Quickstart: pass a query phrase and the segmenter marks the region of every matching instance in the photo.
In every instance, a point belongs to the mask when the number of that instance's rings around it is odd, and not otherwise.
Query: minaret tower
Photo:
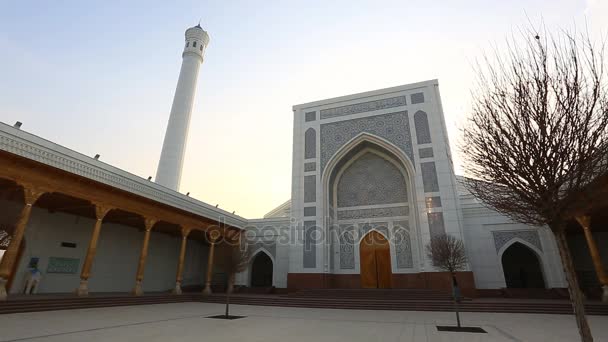
[[[185,47],[182,56],[183,60],[176,89],[160,158],[156,175],[155,182],[168,188],[178,191],[180,183],[190,120],[196,88],[199,70],[204,58],[204,54],[209,41],[209,35],[201,28],[200,24],[185,31]]]

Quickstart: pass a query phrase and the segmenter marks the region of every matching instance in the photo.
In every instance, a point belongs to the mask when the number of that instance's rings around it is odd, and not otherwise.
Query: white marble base
[[[7,292],[6,288],[7,280],[3,278],[0,278],[0,301],[4,301],[7,300]]]
[[[141,296],[144,294],[141,281],[136,281],[136,283],[134,289],[132,290],[132,294],[136,296]]]
[[[176,282],[176,284],[173,290],[172,289],[172,294],[180,295],[182,294],[181,283],[182,282]]]
[[[204,295],[208,295],[212,294],[212,291],[210,287],[210,284],[206,284],[204,290],[203,288],[203,293]]]
[[[81,280],[80,283],[79,287],[75,291],[78,296],[88,296],[89,292],[88,287],[88,280]]]

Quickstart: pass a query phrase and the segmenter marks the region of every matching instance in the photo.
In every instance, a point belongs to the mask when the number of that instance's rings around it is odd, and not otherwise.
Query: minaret
[[[198,25],[185,30],[185,47],[182,56],[183,60],[172,106],[156,175],[155,182],[168,188],[178,191],[180,183],[190,120],[196,88],[197,80],[200,66],[203,61],[205,51],[209,41],[209,35]]]

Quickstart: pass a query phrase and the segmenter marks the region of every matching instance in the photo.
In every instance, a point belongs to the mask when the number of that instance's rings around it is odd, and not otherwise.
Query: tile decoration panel
[[[305,217],[316,216],[316,207],[304,207],[304,215]]]
[[[316,200],[316,176],[314,175],[304,176],[304,202],[306,203],[315,202]]]
[[[332,108],[326,109],[320,111],[321,119],[326,119],[343,116],[378,110],[408,105],[405,96],[399,96],[395,97],[360,103]]]
[[[354,254],[355,236],[356,231],[354,225],[339,225],[339,237],[338,235],[340,246],[340,269],[355,269],[355,258]]]
[[[413,268],[413,261],[412,244],[410,236],[409,227],[409,221],[394,221],[393,237],[393,241],[396,251],[397,268]]]
[[[421,93],[417,93],[411,94],[411,104],[416,104],[423,103],[425,102],[424,93],[420,92]]]
[[[372,230],[376,230],[382,233],[386,238],[390,240],[390,237],[388,227],[388,223],[386,222],[375,222],[373,223],[362,223],[358,224],[359,230],[359,234],[358,238],[361,239],[368,233]]]
[[[361,133],[367,133],[378,136],[392,143],[404,152],[412,161],[414,160],[409,122],[407,111],[393,113],[330,123],[322,124],[320,133],[321,165],[320,167],[322,172],[330,158],[346,143]]]
[[[439,187],[437,173],[436,171],[435,162],[423,162],[425,163],[420,163],[423,183],[424,192],[439,192]]]
[[[405,216],[409,216],[409,206],[399,206],[397,207],[374,208],[356,209],[348,210],[338,209],[337,216],[338,220],[347,220],[369,218],[388,217]]]
[[[317,120],[316,119],[316,111],[311,111],[313,112],[306,112],[305,115],[305,122],[309,122]]]
[[[274,241],[259,241],[254,244],[253,245],[251,250],[253,251],[250,255],[254,256],[255,257],[259,250],[264,249],[270,253],[272,257],[276,260],[276,242]]]
[[[537,248],[541,251],[543,251],[539,235],[537,230],[519,230],[515,231],[491,231],[494,239],[495,246],[497,253],[501,248],[512,240],[518,238],[529,243]]]
[[[431,136],[430,131],[427,114],[423,111],[417,111],[414,115],[414,119],[415,127],[417,138],[417,143],[420,144],[431,143]]]
[[[436,212],[432,213],[427,213],[427,215],[429,227],[431,237],[442,235],[446,233],[445,229],[443,213],[441,212]]]
[[[316,221],[304,221],[304,234],[303,257],[303,268],[316,268],[316,243],[315,239],[316,233]]]
[[[355,160],[342,174],[337,185],[337,199],[338,207],[349,207],[398,203],[403,203],[408,201],[407,188],[403,175],[400,171],[394,164],[374,153],[366,153]]]
[[[307,172],[315,171],[316,169],[316,162],[308,162],[304,164],[304,171]]]
[[[419,157],[422,159],[426,158],[430,158],[434,157],[433,148],[431,147],[427,147],[429,148],[420,148],[419,151]]]
[[[315,158],[316,156],[316,131],[312,128],[310,128],[306,130],[305,135],[305,159]]]

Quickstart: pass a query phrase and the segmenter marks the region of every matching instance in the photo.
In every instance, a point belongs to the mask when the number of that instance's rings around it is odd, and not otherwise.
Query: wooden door
[[[370,231],[362,240],[360,244],[360,262],[361,288],[391,288],[391,280],[392,276],[390,256],[390,246],[388,241],[379,233],[375,231]]]

